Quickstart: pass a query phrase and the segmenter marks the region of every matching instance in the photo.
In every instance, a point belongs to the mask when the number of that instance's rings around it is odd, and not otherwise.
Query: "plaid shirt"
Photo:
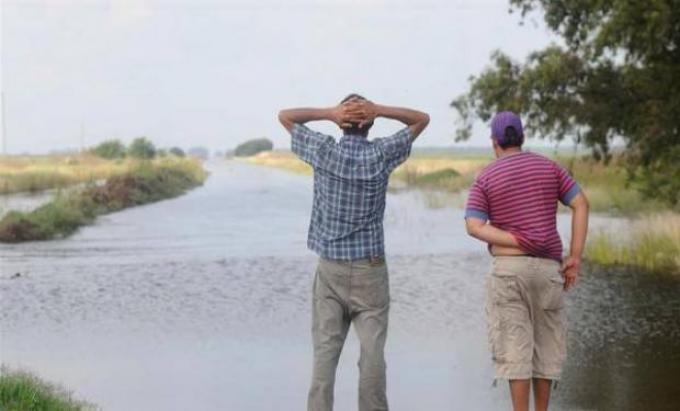
[[[333,137],[316,132],[301,124],[295,124],[292,133],[292,151],[314,169],[314,191],[313,206],[308,236],[308,247],[322,257],[340,260],[354,260],[363,258],[384,256],[383,220],[387,185],[390,173],[409,157],[412,141],[410,129],[406,128],[389,137],[370,140],[362,136],[344,135],[337,144]]]

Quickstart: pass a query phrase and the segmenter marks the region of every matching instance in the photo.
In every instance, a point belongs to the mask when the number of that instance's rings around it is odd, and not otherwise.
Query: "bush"
[[[238,157],[245,157],[252,156],[261,152],[265,151],[269,151],[273,149],[273,143],[270,139],[262,138],[260,139],[256,139],[250,140],[237,146],[234,151],[234,155]]]
[[[153,159],[156,155],[156,149],[153,143],[144,137],[139,137],[134,139],[130,146],[128,150],[128,155],[135,158],[146,159]]]
[[[126,149],[123,143],[119,140],[107,140],[92,148],[90,152],[96,156],[108,159],[114,159],[121,158],[125,157]]]

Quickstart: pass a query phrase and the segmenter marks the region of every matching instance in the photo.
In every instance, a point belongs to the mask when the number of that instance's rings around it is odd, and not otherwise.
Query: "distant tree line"
[[[152,159],[158,156],[163,157],[169,155],[180,157],[185,157],[185,151],[178,147],[172,147],[168,149],[158,148],[149,140],[145,137],[135,138],[128,147],[118,139],[113,139],[107,140],[91,148],[89,152],[97,156],[108,159],[121,159],[127,157],[141,159]]]

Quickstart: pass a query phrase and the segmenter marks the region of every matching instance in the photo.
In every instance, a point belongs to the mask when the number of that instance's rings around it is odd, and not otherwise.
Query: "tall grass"
[[[0,194],[7,194],[21,192],[35,192],[47,189],[60,188],[81,183],[86,183],[104,179],[129,171],[135,165],[135,161],[130,159],[124,160],[108,160],[87,154],[68,156],[51,155],[47,156],[0,156]]]
[[[605,266],[629,266],[639,268],[649,272],[680,274],[680,214],[667,212],[639,219],[632,223],[629,236],[623,236],[619,233],[598,233],[589,241],[587,253],[588,260],[594,263]]]
[[[414,156],[394,171],[391,182],[393,186],[415,188],[422,188],[437,189],[455,192],[468,187],[474,179],[475,174],[490,160],[484,157],[464,157],[460,158],[452,157],[420,156]],[[313,171],[311,167],[297,158],[292,152],[266,152],[241,160],[253,164],[275,167],[298,173],[310,175]]]
[[[244,161],[252,164],[261,165],[282,169],[302,174],[311,175],[313,170],[310,166],[299,159],[292,152],[274,151],[266,151],[253,156],[239,159],[239,161]]]
[[[562,157],[555,159],[571,172],[576,181],[581,185],[589,200],[591,210],[597,212],[606,212],[610,214],[628,215],[644,214],[666,210],[670,207],[654,199],[645,198],[636,188],[635,184],[628,179],[626,170],[621,157],[616,157],[608,165],[595,161],[586,155],[582,157]]]
[[[148,161],[138,162],[128,173],[111,176],[104,185],[92,185],[82,190],[58,196],[52,201],[30,212],[21,212],[13,211],[6,214],[0,222],[0,242],[15,242],[43,240],[66,236],[74,232],[78,227],[90,223],[99,215],[130,207],[177,196],[202,183],[206,177],[206,173],[198,161],[193,159],[182,159],[168,158],[152,162]]]
[[[25,371],[11,371],[3,366],[0,370],[0,410],[5,411],[76,411],[97,410],[96,406],[87,402],[74,399],[72,393],[54,384],[48,383]]]

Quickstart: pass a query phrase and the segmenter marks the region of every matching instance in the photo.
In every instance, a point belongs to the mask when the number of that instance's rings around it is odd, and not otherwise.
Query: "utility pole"
[[[7,155],[6,144],[7,137],[6,132],[6,124],[5,105],[4,90],[0,94],[1,116],[0,120],[1,124],[1,131],[2,135],[1,138],[2,142],[1,147],[2,150],[1,155]]]
[[[84,147],[85,129],[84,122],[81,122],[80,129],[80,150],[81,154],[83,152],[85,148]]]
[[[7,155],[7,144],[6,121],[6,104],[5,100],[4,89],[2,82],[1,68],[0,70],[0,124],[1,122],[0,129],[1,134],[0,138],[1,142],[0,147],[2,151],[0,153],[2,155]],[[2,30],[4,27],[4,5],[0,3],[0,35],[2,35]],[[3,47],[3,43],[4,42],[0,41],[0,68],[2,63],[6,61],[5,56],[5,51]]]

